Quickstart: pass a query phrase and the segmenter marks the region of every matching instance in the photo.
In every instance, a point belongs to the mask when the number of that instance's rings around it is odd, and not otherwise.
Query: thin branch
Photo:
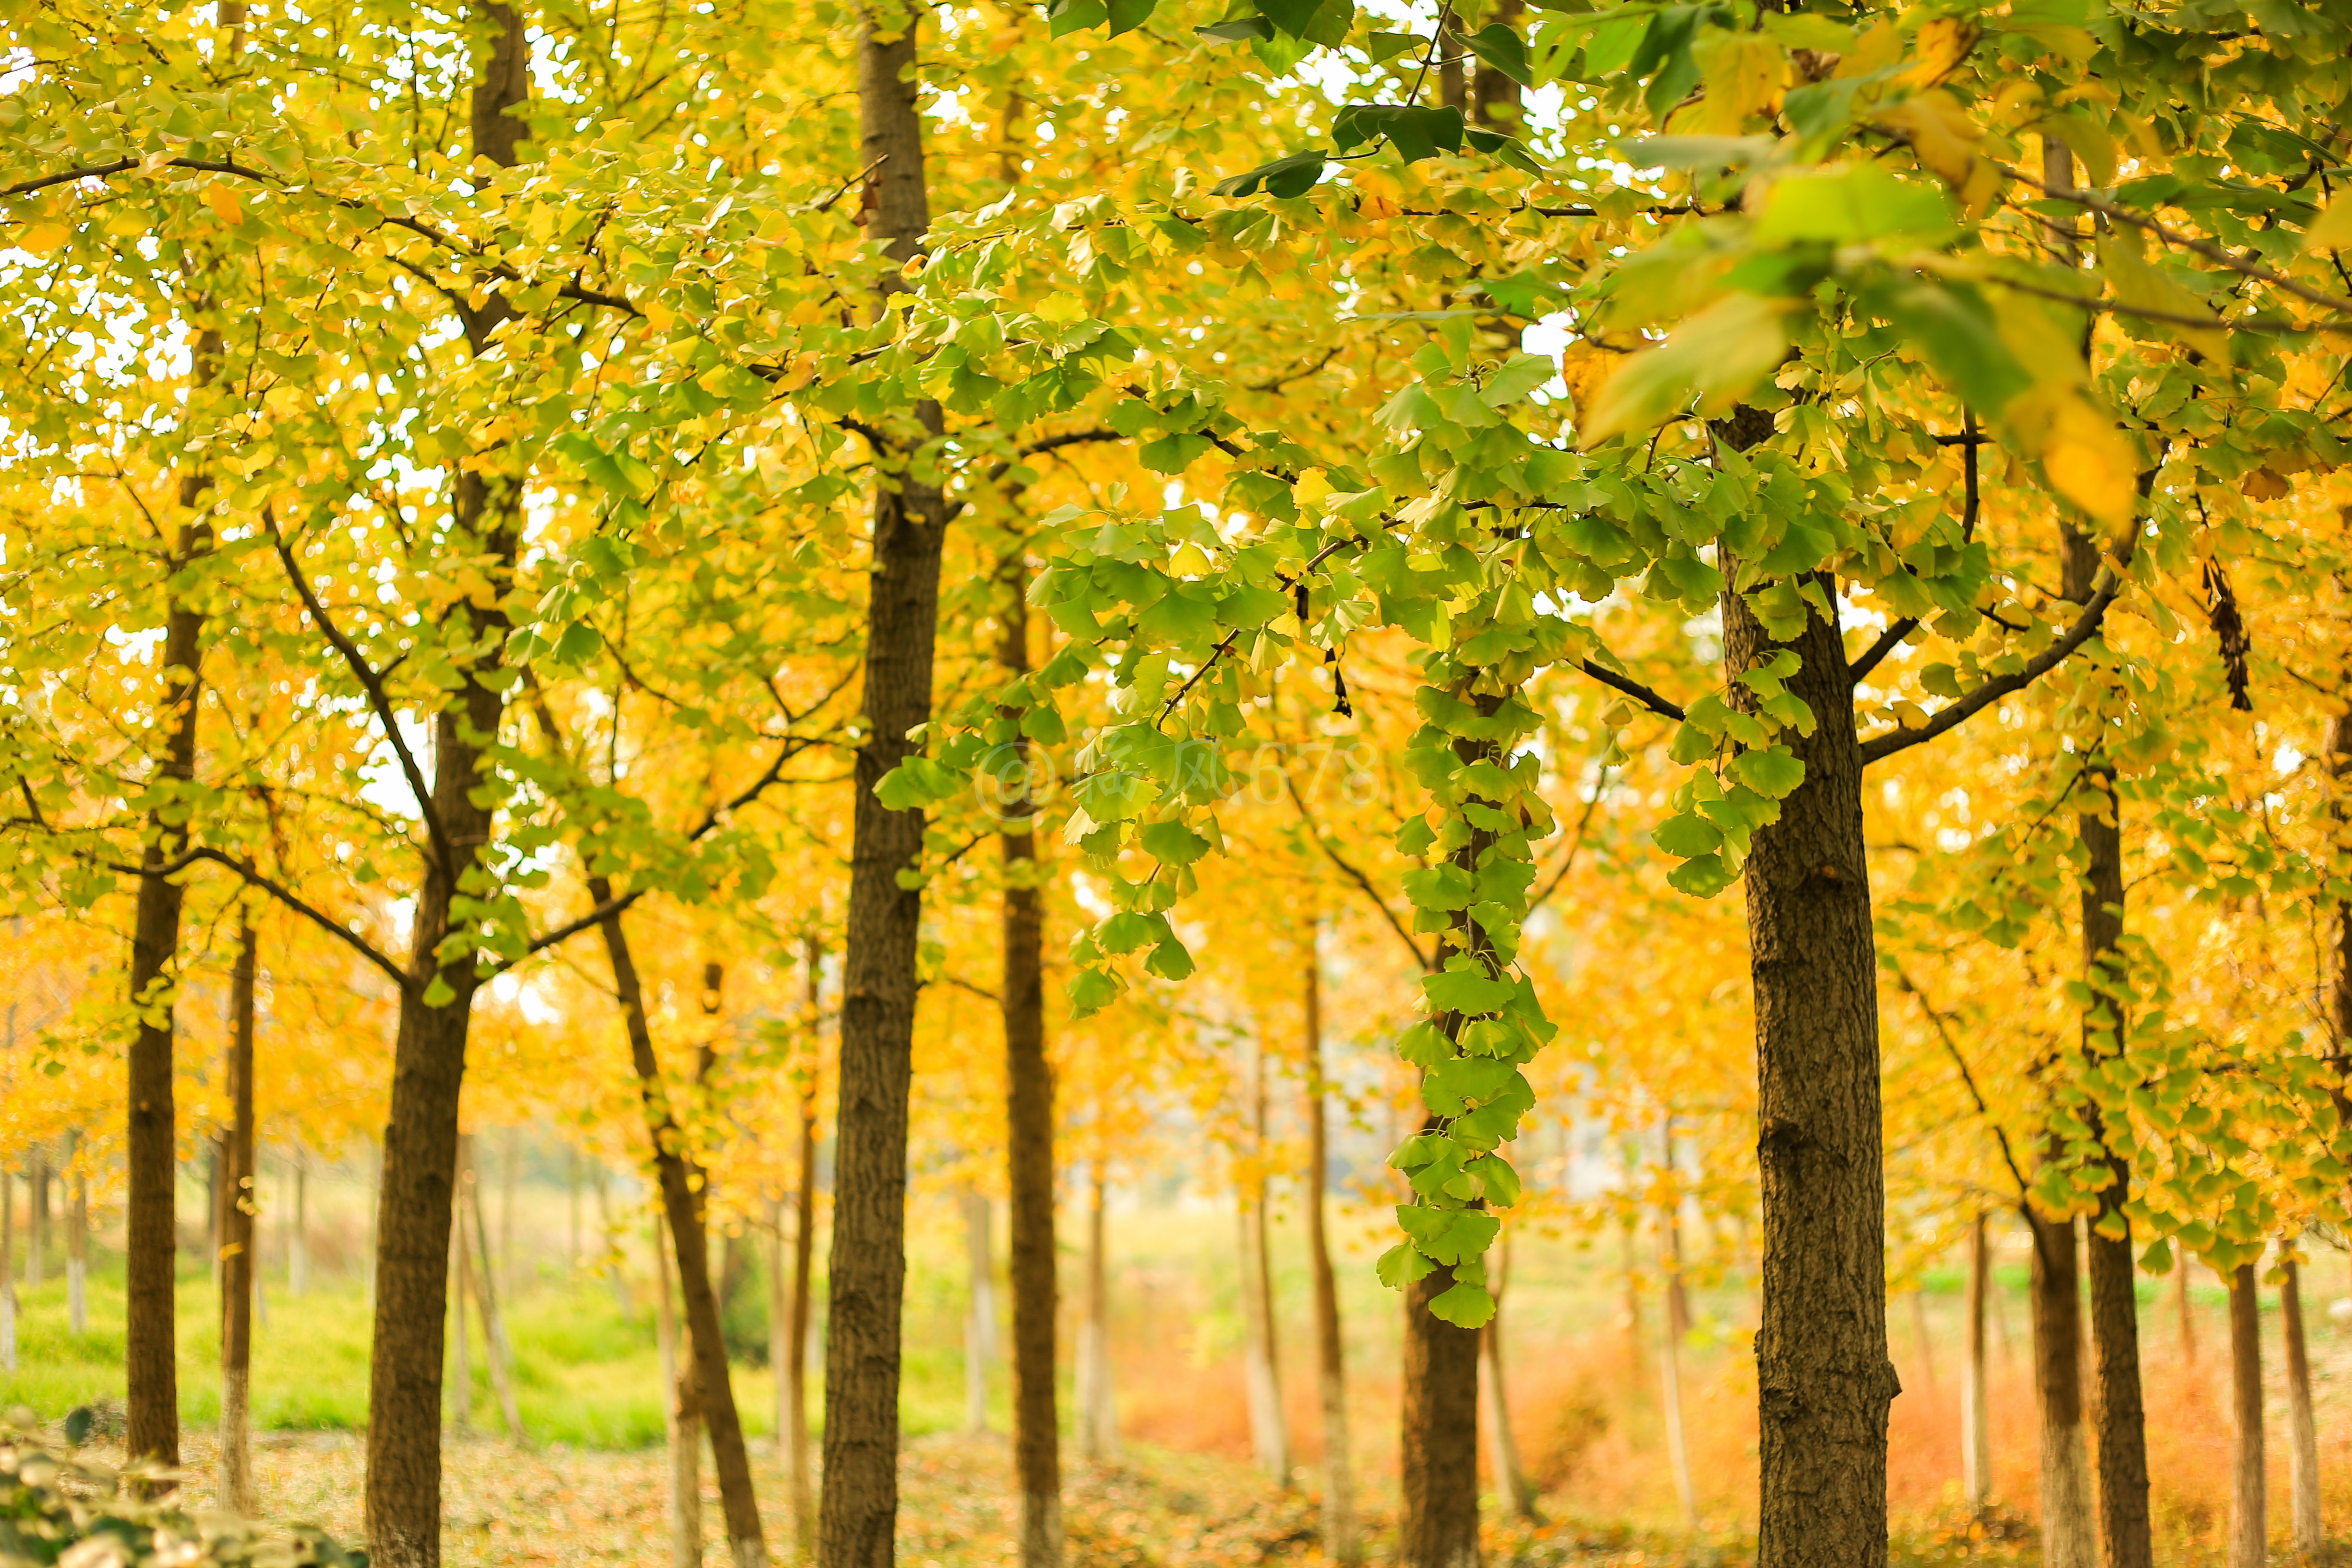
[[[1916,999],[1953,1060],[1979,1113],[1996,1136],[2004,1161],[2017,1184],[2021,1203],[2031,1188],[2016,1160],[2005,1130],[1992,1115],[1945,1019],[1897,962],[1890,963],[1899,986]]]
[[[346,944],[357,954],[383,972],[404,993],[412,985],[412,978],[396,962],[352,931],[247,862],[218,849],[199,848],[188,851],[185,859],[214,862],[233,870],[251,885],[266,891],[282,905],[313,922],[320,929]]]
[[[1634,700],[1655,715],[1679,721],[1687,717],[1684,710],[1651,689],[1588,659],[1578,661],[1576,668],[1591,678]]]
[[[1322,831],[1309,810],[1287,767],[1281,770],[1284,782],[1309,833],[1327,858],[1362,891],[1379,910],[1391,930],[1411,952],[1423,973],[1433,973],[1434,966],[1433,956],[1423,949],[1364,872],[1342,857]]]
[[[1588,831],[1606,786],[1608,765],[1601,765],[1594,787],[1580,818],[1575,834],[1560,866],[1538,894],[1528,904],[1528,912],[1531,915],[1535,910],[1541,907],[1558,889],[1573,868],[1587,839]]]
[[[1984,439],[1979,435],[1973,410],[1964,410],[1964,432],[1957,437],[1936,437],[1938,444],[1957,444],[1962,446],[1965,495],[1961,531],[1963,545],[1971,542],[1979,516],[1980,500],[1978,450]],[[1892,623],[1874,644],[1848,667],[1849,688],[1858,685],[1921,624],[1917,616],[1907,616]]]
[[[357,646],[339,628],[304,576],[269,505],[264,507],[262,516],[281,564],[307,611],[345,662],[362,689],[384,730],[418,806],[436,864],[454,875],[457,860],[420,766],[407,744],[381,674],[373,669]]]

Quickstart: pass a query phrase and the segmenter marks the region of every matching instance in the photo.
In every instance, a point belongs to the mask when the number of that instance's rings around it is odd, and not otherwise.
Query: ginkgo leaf
[[[1692,408],[1704,415],[1722,414],[1779,364],[1788,351],[1787,305],[1752,294],[1736,293],[1727,296],[1681,325],[1665,342],[1624,361],[1601,387],[1578,431],[1580,447],[1589,448],[1612,437],[1643,431]]]

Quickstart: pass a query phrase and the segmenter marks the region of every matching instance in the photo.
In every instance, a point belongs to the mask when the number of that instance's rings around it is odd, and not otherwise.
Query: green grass
[[[526,1292],[508,1311],[520,1413],[533,1442],[602,1449],[635,1449],[662,1441],[664,1403],[650,1293],[640,1287],[625,1312],[604,1280],[585,1278],[574,1287],[549,1284]],[[278,1280],[268,1285],[268,1323],[255,1322],[252,1395],[255,1426],[261,1430],[359,1430],[365,1425],[372,1304],[356,1281],[333,1279],[296,1298]],[[93,1259],[87,1331],[70,1332],[64,1283],[55,1278],[20,1294],[18,1371],[0,1373],[0,1411],[23,1406],[51,1421],[78,1405],[124,1398],[124,1295],[121,1258],[106,1253]],[[962,1423],[961,1284],[950,1272],[917,1263],[908,1279],[908,1319],[945,1319],[908,1345],[904,1363],[903,1420],[910,1435],[952,1429]],[[200,1428],[217,1423],[220,1395],[217,1297],[205,1269],[184,1264],[176,1296],[182,1420]],[[775,1430],[775,1382],[765,1366],[736,1366],[732,1384],[747,1434],[771,1437]],[[473,1423],[479,1432],[500,1430],[478,1321],[471,1321]],[[812,1420],[819,1419],[821,1366],[812,1364]],[[766,1283],[754,1275],[742,1295],[764,1304]],[[750,1313],[764,1343],[765,1311],[755,1306]]]

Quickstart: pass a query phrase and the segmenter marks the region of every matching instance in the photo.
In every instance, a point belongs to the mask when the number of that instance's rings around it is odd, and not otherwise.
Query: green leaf
[[[1516,31],[1499,21],[1485,26],[1475,33],[1462,37],[1461,41],[1477,58],[1523,87],[1535,86],[1524,40]]]
[[[1048,0],[1047,13],[1050,37],[1057,39],[1073,33],[1103,25],[1110,18],[1106,0]]]
[[[1773,800],[1783,799],[1802,782],[1805,771],[1802,761],[1780,750],[1748,750],[1733,758],[1726,769],[1736,781]]]
[[[1153,14],[1158,0],[1108,0],[1110,37],[1116,37],[1141,26]]]
[[[1702,856],[1712,856],[1723,845],[1723,834],[1714,825],[1693,812],[1686,812],[1663,822],[1653,833],[1654,843],[1663,851],[1686,858]]]
[[[1453,153],[1461,150],[1465,124],[1461,110],[1450,107],[1351,103],[1342,106],[1335,117],[1333,130],[1334,143],[1342,151],[1386,137],[1408,163],[1432,158],[1440,151]]]
[[[1180,866],[1192,864],[1203,857],[1212,847],[1210,841],[1181,822],[1171,821],[1148,825],[1142,829],[1140,839],[1143,851],[1164,863]]]
[[[1376,1262],[1376,1274],[1381,1283],[1391,1289],[1402,1289],[1405,1285],[1424,1278],[1438,1266],[1409,1243],[1400,1243],[1386,1250]]]
[[[1238,199],[1254,195],[1261,186],[1276,198],[1297,197],[1313,187],[1321,175],[1328,154],[1319,147],[1295,152],[1244,173],[1220,181],[1212,188],[1214,195]]]
[[[1558,375],[1558,365],[1549,355],[1522,354],[1513,357],[1491,376],[1480,389],[1480,401],[1489,407],[1499,408],[1549,384]]]
[[[1516,995],[1516,988],[1507,981],[1490,977],[1475,968],[1446,971],[1423,977],[1422,988],[1436,1012],[1454,1012],[1476,1016],[1501,1010]]]
[[[1901,236],[1938,238],[1958,229],[1950,203],[1942,187],[1902,180],[1879,163],[1868,162],[1821,174],[1787,176],[1774,184],[1754,234],[1759,241],[1774,244],[1805,240],[1846,244]]]
[[[1158,944],[1147,957],[1145,966],[1149,972],[1171,982],[1181,981],[1193,973],[1194,965],[1188,950],[1182,942],[1171,936]]]
[[[1697,413],[1710,416],[1724,413],[1778,365],[1789,349],[1784,305],[1749,293],[1728,295],[1683,323],[1664,344],[1637,354],[1620,367],[1602,387],[1579,433],[1580,446],[1589,447],[1613,436],[1644,431],[1696,405]]]
[[[1072,1017],[1081,1020],[1093,1015],[1117,998],[1122,987],[1116,977],[1098,968],[1080,968],[1065,989],[1073,1005]]]
[[[1198,36],[1218,42],[1268,38],[1275,37],[1273,26],[1261,16],[1252,16],[1196,26],[1194,30]]]
[[[1492,1297],[1483,1287],[1465,1281],[1459,1281],[1430,1300],[1427,1308],[1433,1317],[1464,1329],[1481,1329],[1495,1317],[1496,1305]]]
[[[1680,890],[1702,898],[1712,898],[1738,880],[1738,872],[1718,854],[1698,857],[1685,860],[1669,873],[1669,883]]]

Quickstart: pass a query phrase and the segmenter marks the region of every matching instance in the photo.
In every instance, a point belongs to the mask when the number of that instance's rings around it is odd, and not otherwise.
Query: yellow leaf
[[[2157,272],[2141,256],[2136,237],[2111,232],[2098,236],[2096,246],[2101,266],[2117,300],[2125,305],[2175,316],[2187,316],[2216,323],[2210,327],[2183,326],[2176,322],[2162,323],[2213,363],[2227,365],[2231,356],[2229,337],[2208,304],[2193,292]]]
[[[226,226],[235,227],[242,223],[243,216],[240,205],[235,194],[224,184],[216,183],[206,185],[202,197],[217,219]]]
[[[2052,486],[2064,499],[2101,523],[2117,527],[2130,517],[2136,492],[2136,463],[2130,446],[2109,416],[2080,396],[2069,396],[2055,404],[2043,428],[2040,457]]]
[[[1974,21],[1943,16],[1928,23],[1921,31],[1916,47],[1917,61],[1898,79],[1916,88],[1929,88],[1945,79],[1964,60],[1980,37],[1980,30]]]
[[[1686,121],[1688,129],[1703,133],[1738,134],[1749,115],[1771,110],[1779,97],[1786,68],[1785,51],[1769,36],[1723,29],[1706,29],[1693,48],[1693,56],[1701,69],[1706,91]]]
[[[2313,222],[2305,232],[2304,247],[2306,250],[2338,249],[2352,247],[2352,194],[2336,196]]]
[[[37,257],[47,256],[67,242],[71,234],[70,226],[61,222],[43,222],[33,224],[19,231],[11,241],[12,247]]]
[[[2284,499],[2292,493],[2293,487],[2288,479],[2265,467],[2249,473],[2242,482],[2242,492],[2252,500],[2269,500]]]
[[[1865,31],[1852,49],[1842,57],[1833,75],[1840,79],[1865,75],[1895,62],[1902,55],[1904,41],[1899,30],[1892,22],[1881,22]]]
[[[1735,292],[1680,325],[1664,343],[1627,358],[1600,389],[1579,431],[1580,445],[1588,447],[1614,435],[1646,429],[1675,416],[1696,400],[1696,412],[1710,418],[1728,412],[1740,397],[1771,372],[1787,354],[1786,302]]]

